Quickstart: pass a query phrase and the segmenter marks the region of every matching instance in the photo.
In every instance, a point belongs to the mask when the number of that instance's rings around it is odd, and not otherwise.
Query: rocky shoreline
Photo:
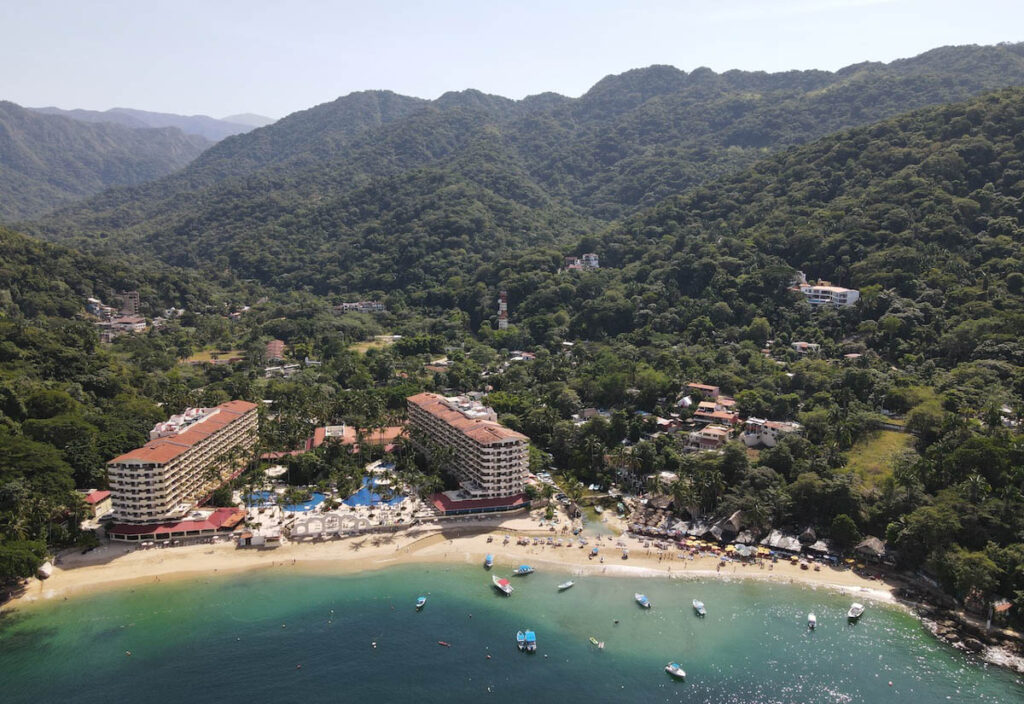
[[[973,654],[985,662],[1010,669],[1024,675],[1024,646],[1019,639],[1006,634],[1002,629],[994,628],[986,632],[985,628],[966,619],[958,612],[918,603],[908,604],[914,613],[918,615],[926,628],[938,639],[959,650]]]

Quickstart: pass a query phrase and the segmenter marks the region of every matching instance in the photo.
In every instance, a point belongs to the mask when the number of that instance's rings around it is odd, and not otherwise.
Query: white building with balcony
[[[798,284],[798,289],[806,298],[812,306],[829,305],[838,308],[852,306],[859,300],[859,290],[829,285],[829,282],[820,281],[815,285],[804,283]]]
[[[528,437],[499,424],[494,410],[466,397],[446,397],[430,393],[420,393],[407,399],[410,435],[415,442],[419,434],[428,443],[423,449],[429,452],[444,448],[452,449],[447,468],[460,480],[460,485],[468,499],[494,499],[513,496],[523,492],[528,471]]]
[[[114,521],[125,524],[146,524],[180,520],[189,516],[202,498],[220,486],[238,466],[246,451],[256,443],[258,431],[257,405],[236,399],[213,408],[190,409],[154,427],[146,444],[107,462]]]

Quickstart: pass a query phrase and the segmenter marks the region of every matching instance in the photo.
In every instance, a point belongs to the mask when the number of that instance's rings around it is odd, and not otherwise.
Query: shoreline
[[[502,544],[503,536],[555,537],[537,529],[529,518],[454,527],[429,526],[391,535],[367,535],[320,542],[290,542],[273,549],[237,549],[232,542],[145,550],[113,544],[102,547],[85,556],[75,553],[62,555],[48,580],[35,579],[0,610],[14,611],[106,590],[267,570],[292,570],[304,572],[348,575],[405,565],[420,564],[449,564],[482,565],[485,554],[493,552],[497,569],[528,563],[574,575],[692,579],[754,580],[767,583],[799,585],[828,589],[890,604],[898,604],[890,584],[870,580],[847,569],[822,568],[821,572],[802,570],[786,561],[759,565],[731,562],[719,570],[719,559],[709,555],[680,560],[678,550],[662,551],[642,549],[642,541],[621,537],[589,538],[587,549],[563,546]],[[628,562],[621,559],[617,541],[625,541],[631,553]],[[597,545],[606,560],[590,557],[590,548]]]
[[[273,549],[237,549],[233,542],[145,550],[111,544],[83,556],[77,553],[64,554],[47,580],[33,579],[23,592],[0,607],[1,615],[51,606],[70,599],[118,589],[132,589],[148,585],[225,577],[249,572],[290,570],[293,574],[354,575],[401,566],[432,564],[475,566],[483,570],[484,555],[493,553],[497,570],[510,570],[523,562],[574,576],[624,577],[662,579],[745,581],[828,590],[862,600],[900,609],[915,617],[940,642],[929,615],[896,597],[897,585],[869,579],[851,570],[823,567],[821,571],[802,570],[788,561],[762,564],[729,562],[719,570],[719,557],[706,555],[680,560],[678,549],[663,552],[642,547],[643,540],[621,536],[588,537],[588,548],[533,545],[502,544],[504,536],[555,537],[552,533],[539,530],[531,518],[445,527],[430,525],[395,534],[377,535],[373,534],[321,542],[290,542]],[[983,661],[1018,672],[1024,672],[1024,659],[1008,646],[992,645],[974,654]],[[619,541],[626,543],[630,552],[628,563],[620,558]],[[589,557],[591,547],[597,544],[606,561]]]

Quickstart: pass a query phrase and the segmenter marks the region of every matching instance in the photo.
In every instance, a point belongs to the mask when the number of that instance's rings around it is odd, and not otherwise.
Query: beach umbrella
[[[736,546],[731,544],[725,547],[726,552],[733,552],[736,550]]]

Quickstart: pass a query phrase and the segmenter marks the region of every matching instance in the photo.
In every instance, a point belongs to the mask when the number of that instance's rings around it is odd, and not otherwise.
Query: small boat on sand
[[[516,635],[517,646],[520,651],[524,651],[526,646],[525,641],[525,634],[521,629]]]
[[[494,575],[492,578],[492,582],[496,588],[506,595],[510,595],[514,590],[509,580]]]
[[[686,676],[686,674],[682,667],[679,663],[671,662],[665,666],[665,671],[675,678],[683,680]]]
[[[420,596],[416,601],[416,607],[417,611],[423,608],[427,600],[426,596]]]
[[[849,620],[853,621],[857,621],[864,614],[865,608],[862,604],[858,603],[853,603],[848,611],[847,615]]]
[[[493,554],[488,554],[485,556],[484,563],[485,569],[489,569],[493,566],[494,562],[494,558]]]
[[[563,591],[567,590],[574,586],[574,581],[570,580],[558,585],[558,590]]]
[[[605,644],[603,641],[599,641],[593,636],[589,637],[589,642],[596,647],[603,650]]]
[[[635,593],[634,596],[635,601],[642,607],[646,609],[651,608],[651,603],[646,595],[639,593]]]
[[[704,604],[701,600],[693,599],[692,602],[692,606],[695,612],[698,616],[703,617],[706,615],[706,609]]]
[[[600,514],[604,511],[603,507],[599,505],[595,505],[594,508],[595,513]]]
[[[816,627],[816,617],[814,613],[809,613],[807,621],[808,629],[813,631]]]
[[[514,574],[518,576],[524,576],[530,574],[534,572],[534,568],[528,565],[523,564],[516,569]]]

